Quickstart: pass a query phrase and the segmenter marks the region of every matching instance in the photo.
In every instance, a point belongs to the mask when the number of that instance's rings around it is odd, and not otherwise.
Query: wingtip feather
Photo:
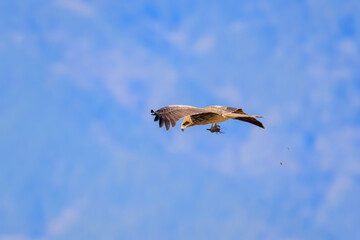
[[[164,124],[164,122],[163,118],[160,118],[159,121],[159,127],[162,128]]]
[[[167,132],[170,128],[170,121],[169,120],[165,120],[165,124]]]

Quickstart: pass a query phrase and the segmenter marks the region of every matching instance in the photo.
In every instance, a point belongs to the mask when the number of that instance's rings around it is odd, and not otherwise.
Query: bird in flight
[[[184,131],[188,127],[199,125],[212,124],[210,129],[206,129],[211,132],[220,133],[220,127],[218,123],[226,121],[230,119],[234,119],[243,121],[248,122],[262,128],[265,128],[261,122],[255,118],[262,118],[261,116],[251,115],[246,114],[241,108],[237,108],[222,106],[210,106],[202,108],[192,107],[194,106],[178,105],[170,105],[165,107],[161,108],[156,111],[151,110],[151,114],[155,116],[154,121],[159,121],[159,127],[161,128],[165,125],[167,130],[171,129],[170,128],[170,123],[174,128],[177,121],[184,117],[184,119],[181,125],[181,130]]]

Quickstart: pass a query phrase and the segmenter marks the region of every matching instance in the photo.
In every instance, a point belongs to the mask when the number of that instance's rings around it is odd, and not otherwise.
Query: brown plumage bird
[[[237,108],[221,106],[210,106],[203,108],[199,108],[191,106],[181,105],[170,105],[159,109],[160,110],[155,111],[151,110],[151,114],[155,116],[154,121],[159,121],[159,127],[161,128],[165,125],[167,130],[171,129],[170,128],[170,123],[174,128],[177,121],[184,117],[184,119],[181,125],[181,130],[183,131],[188,127],[199,125],[212,124],[211,130],[208,131],[214,132],[216,130],[220,129],[218,123],[232,119],[244,121],[253,124],[262,128],[265,128],[261,122],[255,119],[258,118],[262,118],[261,116],[251,115],[246,114],[241,108]],[[212,125],[215,124],[215,127]]]

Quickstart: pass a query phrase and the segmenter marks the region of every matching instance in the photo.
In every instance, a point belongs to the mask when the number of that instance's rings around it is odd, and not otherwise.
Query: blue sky
[[[360,2],[355,0],[341,1],[135,1],[80,0],[31,1],[3,0],[0,4],[0,240],[79,239],[360,239],[360,93]],[[204,126],[189,128],[181,133],[179,124],[168,132],[154,124],[150,111],[172,104],[182,104],[204,107],[210,105],[241,107],[249,114],[263,115],[264,130],[246,123],[231,121],[222,124],[225,135],[210,134]]]

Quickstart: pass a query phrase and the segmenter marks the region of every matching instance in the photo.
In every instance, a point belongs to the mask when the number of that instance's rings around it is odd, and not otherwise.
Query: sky
[[[322,0],[186,1],[45,0],[1,0],[0,5],[0,240],[95,239],[360,239],[360,2],[356,0]],[[242,108],[246,113],[263,116],[264,130],[244,122],[228,121],[221,124],[224,134],[212,134],[205,129],[209,126],[195,126],[180,132],[180,123],[168,131],[159,127],[149,112],[171,104],[198,106],[221,105]]]

